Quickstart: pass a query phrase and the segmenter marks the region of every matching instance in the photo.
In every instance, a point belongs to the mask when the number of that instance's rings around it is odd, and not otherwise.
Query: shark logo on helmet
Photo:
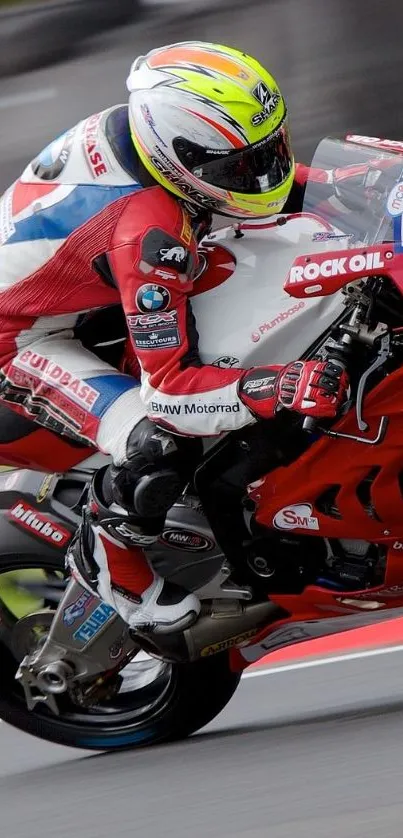
[[[259,82],[252,92],[253,96],[260,102],[263,107],[263,109],[252,117],[251,122],[255,127],[260,125],[267,120],[276,108],[281,99],[280,93],[270,91],[268,87],[263,82]]]

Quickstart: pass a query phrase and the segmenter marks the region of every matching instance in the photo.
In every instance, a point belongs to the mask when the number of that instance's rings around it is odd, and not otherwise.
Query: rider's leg
[[[99,572],[100,593],[133,625],[156,622],[163,628],[175,629],[194,619],[199,607],[197,598],[183,590],[164,584],[149,567],[143,548],[158,538],[167,510],[175,500],[186,481],[180,453],[174,441],[148,422],[139,393],[139,384],[132,376],[123,375],[88,351],[68,331],[55,335],[48,335],[25,346],[1,371],[1,398],[12,408],[27,415],[40,425],[80,443],[91,444],[111,456],[114,464],[110,469],[93,507],[100,506],[102,520],[84,525],[80,541],[87,557],[92,549]],[[122,517],[121,524],[137,527],[137,534],[120,540],[121,530],[112,534],[107,530],[101,539],[105,514]],[[77,547],[69,560],[75,565]],[[81,570],[85,580],[84,561]]]
[[[120,467],[109,467],[98,472],[93,482],[80,533],[69,556],[69,563],[73,573],[80,583],[97,593],[102,599],[112,605],[131,627],[153,627],[155,631],[164,632],[181,629],[193,622],[199,612],[200,604],[195,596],[157,576],[147,561],[145,550],[157,541],[162,531],[167,511],[172,506],[191,475],[200,456],[199,441],[176,439],[163,432],[147,419],[143,419],[134,429],[128,441],[128,460]]]

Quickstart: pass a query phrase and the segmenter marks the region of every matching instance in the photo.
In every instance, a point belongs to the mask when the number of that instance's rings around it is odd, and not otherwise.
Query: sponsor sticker
[[[68,529],[59,524],[54,523],[45,515],[33,508],[21,498],[9,511],[8,516],[10,520],[22,527],[32,534],[37,536],[53,546],[60,547],[64,547],[70,539],[72,534]]]
[[[307,305],[304,300],[299,303],[294,305],[288,309],[279,313],[273,320],[262,323],[258,328],[258,329],[251,334],[251,340],[254,342],[258,342],[262,335],[279,325],[290,317],[291,317]]]
[[[88,165],[92,175],[95,179],[108,172],[108,167],[100,144],[99,127],[102,117],[102,113],[96,113],[88,118],[85,122],[83,128],[84,149]]]
[[[131,336],[137,349],[144,350],[163,349],[167,349],[180,346],[180,337],[178,327],[178,321],[177,310],[153,315],[128,315],[127,319]]]
[[[116,611],[108,604],[102,601],[98,606],[84,622],[80,626],[74,633],[74,639],[85,644],[98,634],[101,629],[110,621],[112,617],[116,615]]]
[[[93,407],[99,396],[99,392],[92,387],[83,380],[77,377],[71,372],[45,357],[30,350],[26,350],[14,360],[14,365],[17,370],[21,368],[34,373],[37,377],[53,386],[63,388],[70,397],[75,401],[89,409]]]
[[[382,257],[383,254],[379,251],[356,254],[350,257],[346,256],[329,259],[318,262],[310,259],[305,265],[293,265],[290,271],[288,284],[294,284],[300,282],[314,280],[321,278],[328,278],[351,273],[360,273],[366,270],[372,270],[385,267],[385,263]],[[393,251],[387,251],[384,258],[389,259],[393,258]]]
[[[136,306],[140,311],[145,313],[153,311],[163,311],[169,307],[171,296],[168,290],[163,286],[149,283],[141,286],[136,295]]]
[[[95,601],[95,596],[88,591],[84,590],[77,599],[65,608],[63,612],[63,623],[69,627],[73,625],[76,620],[82,617],[90,604]]]
[[[257,632],[255,628],[218,642],[205,647],[201,651],[201,657],[205,657],[210,656],[242,644],[251,639]]]
[[[142,242],[141,253],[141,258],[139,266],[143,273],[162,276],[162,272],[166,272],[168,278],[176,280],[184,281],[188,274],[192,275],[194,264],[193,254],[183,245],[183,238],[171,236],[159,228],[156,228],[149,231],[145,236]],[[158,273],[154,270],[158,268]]]
[[[133,329],[141,331],[147,331],[155,328],[164,326],[171,327],[177,324],[177,313],[176,309],[171,311],[152,314],[143,314],[127,315],[127,320],[130,331]]]
[[[389,214],[393,217],[399,216],[403,214],[403,182],[400,182],[394,186],[390,193],[388,197],[387,204],[387,209]]]
[[[179,347],[181,343],[178,329],[157,329],[147,334],[143,333],[139,336],[134,336],[134,342],[137,349],[142,350],[161,350]]]
[[[163,248],[159,250],[160,261],[175,264],[179,267],[182,265],[184,266],[187,259],[188,251],[184,247],[180,246],[176,246],[171,248]]]
[[[214,546],[214,542],[209,538],[197,532],[181,529],[167,528],[169,529],[164,530],[159,540],[171,547],[189,552],[204,552],[210,550]]]
[[[47,181],[56,179],[60,175],[67,163],[71,152],[75,130],[74,128],[60,136],[47,146],[31,164],[32,171],[40,179]]]
[[[305,503],[299,503],[286,506],[279,510],[274,517],[273,522],[274,526],[278,529],[287,530],[299,529],[314,530],[319,530],[319,523],[317,518],[312,515],[313,508],[311,504]]]

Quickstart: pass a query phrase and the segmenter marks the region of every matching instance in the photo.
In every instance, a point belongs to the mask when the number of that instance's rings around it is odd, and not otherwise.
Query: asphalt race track
[[[388,655],[254,677],[244,681],[227,710],[206,731],[178,745],[156,747],[147,751],[88,756],[66,749],[53,747],[0,725],[0,796],[1,834],[15,838],[68,838],[78,834],[87,838],[128,838],[136,834],[149,838],[229,838],[236,835],[240,838],[325,838],[401,838],[403,815],[402,789],[403,657],[400,651]]]
[[[212,726],[186,743],[135,753],[92,756],[39,742],[0,723],[0,834],[6,838],[69,838],[78,834],[84,838],[128,838],[137,835],[147,838],[213,838],[230,836],[284,838],[401,838],[403,817],[403,653],[396,653],[253,677],[245,680],[229,707]],[[3,81],[0,88],[0,187],[6,187],[41,147],[84,115],[125,99],[124,81],[133,56],[161,43],[196,38],[230,42],[256,54],[274,70],[286,92],[297,156],[308,161],[317,141],[327,133],[351,132],[403,139],[403,60],[402,39],[403,7],[400,0],[271,0],[259,2],[234,0],[229,9],[180,18],[171,26],[159,14],[152,28],[148,22],[101,38],[90,54],[65,64]]]

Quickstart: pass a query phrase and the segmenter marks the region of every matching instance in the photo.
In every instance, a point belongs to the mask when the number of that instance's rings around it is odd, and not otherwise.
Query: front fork
[[[24,690],[28,708],[32,710],[38,702],[45,702],[55,714],[59,714],[57,698],[66,693],[76,704],[84,706],[114,695],[121,682],[118,672],[132,659],[140,648],[132,638],[128,627],[112,607],[85,589],[75,580],[71,578],[54,616],[48,611],[39,612],[22,619],[16,626],[17,644],[26,624],[31,636],[34,629],[47,630],[46,639],[24,657],[16,675]]]

